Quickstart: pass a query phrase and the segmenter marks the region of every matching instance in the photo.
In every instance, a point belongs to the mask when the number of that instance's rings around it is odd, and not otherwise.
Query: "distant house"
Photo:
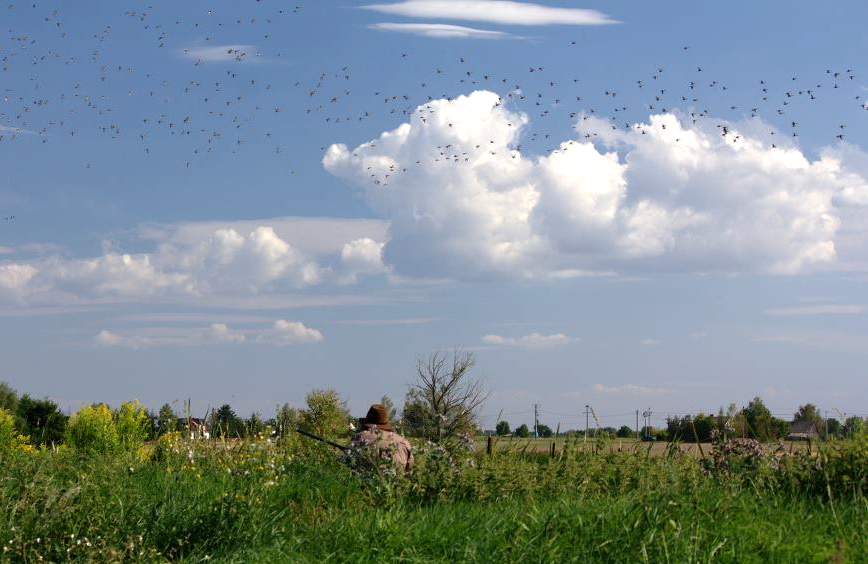
[[[202,439],[210,439],[211,431],[210,425],[206,420],[198,418],[183,418],[179,421],[182,432],[189,432],[189,440]]]
[[[786,437],[787,440],[814,440],[818,438],[818,430],[816,424],[812,421],[796,421],[791,424],[790,432]]]

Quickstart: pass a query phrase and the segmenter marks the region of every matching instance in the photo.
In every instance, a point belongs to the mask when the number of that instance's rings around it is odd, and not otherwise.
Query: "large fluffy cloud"
[[[26,261],[0,263],[0,301],[24,303],[88,303],[106,301],[150,301],[166,299],[199,299],[219,296],[239,298],[283,293],[331,281],[341,283],[355,282],[359,276],[386,273],[380,258],[382,244],[369,237],[357,237],[366,233],[381,237],[383,230],[374,222],[348,222],[344,229],[334,229],[340,221],[309,220],[300,223],[285,219],[276,221],[283,232],[294,232],[311,254],[305,254],[283,237],[270,225],[239,225],[220,227],[214,225],[150,226],[140,233],[141,238],[156,242],[156,251],[132,254],[120,252],[107,244],[99,256],[88,258],[69,258],[56,253]],[[357,238],[339,243],[341,233]],[[326,231],[327,235],[317,238],[316,233]],[[325,239],[310,244],[308,239]]]
[[[580,116],[576,138],[567,140],[549,154],[538,157],[524,156],[517,148],[527,116],[506,110],[495,93],[480,91],[451,100],[436,100],[417,108],[409,122],[351,150],[339,143],[328,148],[323,161],[326,169],[361,186],[371,207],[391,221],[390,239],[383,250],[384,260],[402,274],[431,276],[435,274],[469,278],[496,275],[553,276],[592,272],[645,270],[795,273],[830,267],[836,260],[836,238],[844,211],[861,201],[868,190],[864,177],[843,167],[839,158],[827,152],[813,162],[795,147],[775,147],[753,135],[758,123],[732,124],[707,118],[695,123],[672,114],[652,115],[647,122],[622,131],[613,130],[608,122]]]

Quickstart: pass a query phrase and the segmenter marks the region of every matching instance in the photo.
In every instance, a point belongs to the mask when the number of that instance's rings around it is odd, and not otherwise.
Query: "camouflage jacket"
[[[380,458],[384,460],[391,460],[396,469],[408,471],[412,468],[414,461],[411,445],[407,439],[395,432],[372,428],[366,428],[351,439],[350,446],[356,448],[376,447]]]

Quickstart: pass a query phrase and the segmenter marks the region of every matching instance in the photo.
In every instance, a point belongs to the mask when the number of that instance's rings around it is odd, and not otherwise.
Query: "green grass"
[[[283,447],[255,441],[226,446],[164,441],[151,455],[82,455],[70,450],[7,454],[0,465],[0,562],[70,561],[293,562],[731,562],[868,562],[868,479],[868,444],[862,439],[824,450],[818,458],[798,455],[781,459],[734,454],[703,467],[694,457],[673,451],[656,457],[640,452],[605,453],[576,447],[553,459],[536,453],[505,452],[491,457],[433,449],[418,454],[417,470],[408,478],[392,480],[359,476],[328,450],[296,444]]]

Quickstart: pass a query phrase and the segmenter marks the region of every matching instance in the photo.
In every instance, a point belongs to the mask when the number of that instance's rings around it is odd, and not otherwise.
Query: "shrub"
[[[104,404],[83,407],[69,418],[66,430],[66,443],[71,447],[82,452],[93,453],[107,453],[116,452],[121,449],[121,444],[111,410]]]
[[[5,451],[13,449],[15,447],[17,434],[14,423],[14,418],[11,412],[1,407],[0,408],[0,451]]]
[[[348,434],[351,417],[347,409],[345,401],[341,399],[338,393],[332,389],[325,390],[313,390],[306,396],[307,409],[301,413],[301,426],[307,430],[323,437],[334,438]]]
[[[121,448],[129,452],[135,451],[141,447],[147,437],[151,420],[144,406],[141,406],[137,400],[122,403],[118,411],[116,421],[116,432]]]
[[[61,412],[56,403],[48,399],[34,399],[25,393],[18,401],[17,412],[21,420],[22,432],[30,435],[35,445],[43,445],[60,444],[63,440],[67,416]]]

